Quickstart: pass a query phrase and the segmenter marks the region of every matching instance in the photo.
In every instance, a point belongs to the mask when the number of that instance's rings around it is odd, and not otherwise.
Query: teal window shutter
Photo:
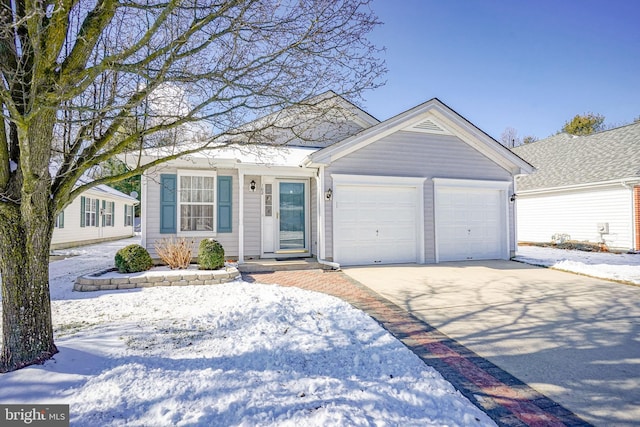
[[[81,196],[81,218],[80,225],[81,227],[85,227],[85,210],[86,200],[84,196]]]
[[[176,218],[177,214],[176,210],[177,204],[177,176],[174,174],[161,174],[160,214],[160,233],[176,233]]]
[[[102,211],[101,209],[102,215],[99,216],[101,216],[102,226],[103,228],[105,225],[105,220],[106,214],[105,216],[106,208],[106,201],[104,200],[102,200]],[[100,204],[98,202],[98,209],[100,208]],[[96,221],[96,226],[98,225],[98,221]]]
[[[114,227],[115,227],[115,202],[110,202],[111,206],[111,226]]]
[[[64,210],[58,215],[60,216],[59,227],[60,228],[64,228]]]
[[[218,180],[217,197],[218,195],[217,218],[217,232],[224,233],[228,233],[232,232],[232,176],[219,176]]]

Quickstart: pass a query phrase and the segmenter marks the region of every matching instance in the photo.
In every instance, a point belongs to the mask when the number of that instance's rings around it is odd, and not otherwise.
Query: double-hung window
[[[97,199],[86,197],[84,205],[84,226],[98,226],[97,219],[99,209],[99,200]]]
[[[55,223],[54,227],[57,228],[64,228],[64,210],[57,215],[55,219]]]
[[[133,206],[129,205],[124,205],[125,211],[125,216],[124,225],[127,226],[132,226],[133,224]]]
[[[178,210],[177,208],[178,216],[179,232],[189,233],[208,232],[215,232],[215,187],[216,173],[207,171],[179,171],[178,176]]]
[[[103,226],[114,226],[113,218],[114,216],[114,208],[115,202],[103,201],[104,210],[103,211]]]

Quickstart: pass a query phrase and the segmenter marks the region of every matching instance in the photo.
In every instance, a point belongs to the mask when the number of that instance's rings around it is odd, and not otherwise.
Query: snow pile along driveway
[[[640,285],[640,253],[629,254],[594,252],[589,252],[577,250],[569,250],[532,246],[518,246],[517,255],[514,259],[521,262],[577,273],[599,278],[615,280]]]
[[[240,281],[220,285],[148,288],[123,291],[82,293],[70,292],[74,277],[67,270],[72,264],[87,262],[88,254],[52,263],[53,318],[57,344],[61,352],[51,361],[0,376],[0,403],[70,403],[71,425],[208,425],[276,425],[280,426],[371,425],[495,425],[490,419],[368,316],[336,298],[299,289],[247,283]]]

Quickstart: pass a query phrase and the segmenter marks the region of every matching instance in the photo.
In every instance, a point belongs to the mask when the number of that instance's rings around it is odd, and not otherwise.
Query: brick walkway
[[[341,272],[316,270],[300,270],[242,274],[245,281],[297,287],[329,294],[340,298],[367,313],[423,360],[428,365],[434,368],[472,402],[486,413],[500,426],[586,426],[590,425],[563,407],[534,390],[519,380],[389,301]]]

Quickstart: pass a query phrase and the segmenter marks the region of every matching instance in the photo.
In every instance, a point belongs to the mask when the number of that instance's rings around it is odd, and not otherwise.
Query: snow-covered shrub
[[[203,270],[214,270],[222,268],[224,265],[224,258],[225,256],[223,247],[219,242],[213,239],[203,239],[200,243],[199,247],[198,258],[199,268]]]
[[[121,249],[115,254],[115,264],[119,272],[124,273],[129,273],[145,271],[150,269],[153,265],[153,261],[147,250],[143,247],[137,244],[133,244]]]
[[[156,252],[162,261],[172,269],[187,269],[191,262],[194,241],[183,238],[176,239],[172,238],[165,238],[155,242],[154,245]]]

